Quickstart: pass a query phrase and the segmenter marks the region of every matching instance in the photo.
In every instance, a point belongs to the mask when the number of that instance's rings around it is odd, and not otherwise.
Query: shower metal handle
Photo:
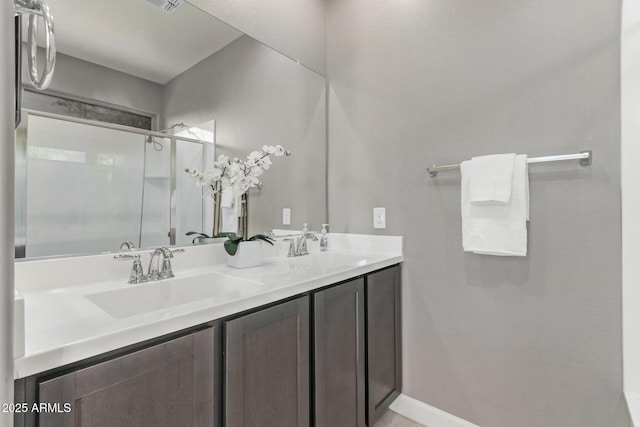
[[[14,79],[15,77],[15,128],[17,129],[22,120],[22,81],[21,77],[22,63],[22,27],[21,18],[19,15],[15,15],[14,19],[15,33],[15,43],[14,47],[15,51],[15,69],[14,67],[15,74]]]
[[[15,4],[16,12],[20,14],[29,14],[28,37],[28,65],[30,78],[34,87],[39,90],[44,90],[48,88],[52,80],[55,68],[56,58],[56,50],[54,28],[54,21],[48,5],[44,0],[15,0]],[[37,51],[38,47],[36,42],[38,27],[38,17],[42,17],[45,25],[45,63],[42,76],[39,75],[38,70]]]

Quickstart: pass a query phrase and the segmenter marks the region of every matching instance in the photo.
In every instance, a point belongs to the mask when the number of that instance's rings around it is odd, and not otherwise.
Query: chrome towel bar
[[[588,166],[592,164],[592,159],[593,155],[591,150],[587,150],[575,154],[557,155],[538,157],[528,158],[527,163],[536,163],[549,162],[573,160],[579,160],[581,166]],[[431,177],[436,177],[438,172],[461,169],[459,164],[454,165],[433,165],[428,167],[427,170]]]

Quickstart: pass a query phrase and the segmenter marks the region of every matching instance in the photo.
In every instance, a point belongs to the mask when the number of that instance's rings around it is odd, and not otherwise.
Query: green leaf
[[[187,236],[197,235],[196,236],[192,241],[193,244],[196,244],[196,241],[200,239],[207,238],[211,238],[206,234],[202,233],[193,231],[190,231],[185,234]]]
[[[252,241],[259,240],[263,241],[271,245],[273,245],[275,241],[274,239],[270,237],[263,234],[258,234],[249,238],[248,241]]]
[[[211,237],[206,234],[200,232],[190,231],[186,233],[186,236],[196,235],[201,236],[205,238],[209,238]]]
[[[233,256],[236,254],[238,247],[239,243],[243,240],[242,236],[238,236],[234,233],[228,233],[227,238],[228,240],[224,242],[224,246],[226,251],[229,255]]]
[[[224,247],[226,251],[229,255],[233,256],[236,254],[240,240],[228,240],[224,242]]]

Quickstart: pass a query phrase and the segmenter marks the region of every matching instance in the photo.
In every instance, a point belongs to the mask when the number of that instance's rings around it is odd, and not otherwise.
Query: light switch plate
[[[291,221],[291,209],[289,208],[283,208],[283,225],[290,225]]]
[[[385,229],[386,227],[386,209],[383,207],[373,208],[373,225],[375,229]]]

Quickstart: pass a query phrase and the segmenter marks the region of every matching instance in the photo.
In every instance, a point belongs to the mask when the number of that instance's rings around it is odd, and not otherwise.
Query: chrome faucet
[[[161,247],[156,249],[152,252],[147,275],[148,280],[154,281],[174,277],[170,260],[173,256],[172,252],[167,247]],[[160,266],[160,256],[162,256],[162,263]]]
[[[297,250],[300,256],[301,255],[305,255],[309,254],[307,246],[307,239],[311,239],[313,241],[317,241],[318,239],[316,235],[312,233],[308,232],[306,232],[301,235],[297,240]]]
[[[147,274],[144,274],[144,270],[140,258],[140,254],[123,254],[115,255],[113,259],[120,260],[133,260],[133,264],[128,283],[133,284],[143,283],[149,281],[155,281],[175,277],[172,268],[170,259],[173,258],[173,254],[179,252],[185,252],[185,249],[179,249],[171,250],[165,247],[161,247],[156,249],[152,252]],[[162,257],[162,262],[160,265],[160,257]]]
[[[297,239],[289,238],[282,239],[286,242],[289,242],[289,246],[288,257],[294,257],[301,256],[309,254],[307,244],[307,240],[318,241],[316,234],[310,232],[306,232],[297,237]]]

